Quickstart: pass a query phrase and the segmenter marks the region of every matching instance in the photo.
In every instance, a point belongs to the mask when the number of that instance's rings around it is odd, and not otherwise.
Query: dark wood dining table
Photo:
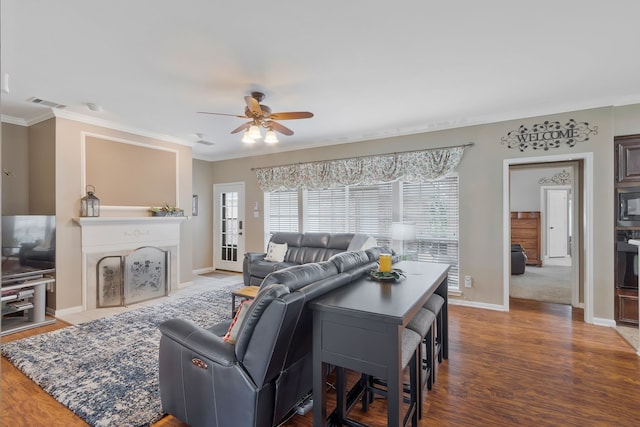
[[[337,424],[360,425],[347,419],[348,405],[343,404],[339,395],[337,409],[327,418],[325,378],[328,364],[364,373],[386,380],[387,384],[387,412],[388,426],[399,426],[403,424],[402,404],[403,398],[403,369],[401,365],[402,347],[402,331],[431,295],[437,293],[446,299],[443,308],[443,328],[441,341],[444,356],[448,359],[448,338],[447,281],[449,268],[448,264],[407,261],[401,261],[392,267],[402,269],[406,277],[394,282],[374,280],[366,274],[350,283],[309,302],[313,315],[313,426],[327,425],[328,421]],[[351,390],[350,401],[354,401],[363,390]]]

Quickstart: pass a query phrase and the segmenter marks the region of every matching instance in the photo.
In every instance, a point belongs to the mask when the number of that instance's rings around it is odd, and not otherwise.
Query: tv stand
[[[55,278],[40,273],[10,279],[3,277],[2,281],[1,296],[2,319],[0,336],[54,323],[56,319],[52,318],[47,319],[45,314],[46,308],[46,285],[51,284],[55,282]]]

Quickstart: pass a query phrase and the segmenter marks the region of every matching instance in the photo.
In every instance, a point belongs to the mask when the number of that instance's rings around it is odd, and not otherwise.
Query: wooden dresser
[[[527,259],[527,265],[542,266],[540,240],[540,212],[511,212],[511,244],[520,244],[524,248]]]

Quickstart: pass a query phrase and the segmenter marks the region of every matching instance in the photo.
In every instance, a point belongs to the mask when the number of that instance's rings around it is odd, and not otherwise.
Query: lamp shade
[[[240,140],[244,143],[246,143],[251,144],[256,142],[250,135],[249,131],[248,130],[243,134],[243,138]]]
[[[257,139],[261,139],[262,137],[260,130],[260,129],[257,125],[253,124],[254,125],[251,125],[248,131],[248,133],[251,138],[255,140]]]
[[[277,143],[279,142],[275,133],[272,129],[269,129],[266,133],[266,135],[264,141],[265,143],[274,144],[272,143]]]
[[[415,223],[394,222],[392,225],[391,235],[393,240],[398,240],[402,241],[413,240],[416,238],[416,232]]]

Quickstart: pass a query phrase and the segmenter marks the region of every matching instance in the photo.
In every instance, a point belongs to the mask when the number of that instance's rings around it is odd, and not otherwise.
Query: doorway
[[[572,194],[571,201],[573,214],[567,220],[567,226],[570,230],[571,236],[567,250],[572,258],[571,279],[572,283],[571,304],[577,307],[584,307],[584,321],[592,324],[593,308],[593,286],[592,282],[593,270],[592,258],[593,250],[593,202],[592,198],[593,190],[593,153],[577,153],[570,155],[547,156],[513,159],[504,159],[503,164],[503,218],[504,240],[503,301],[504,307],[508,312],[511,274],[511,168],[526,165],[541,165],[556,166],[568,162],[577,162],[576,182],[579,184]],[[544,249],[547,244],[545,240],[540,247]]]
[[[526,252],[526,268],[523,264],[521,252],[512,253],[512,269],[510,279],[510,297],[575,306],[579,303],[578,298],[573,298],[574,292],[578,290],[578,286],[574,286],[573,262],[571,256],[571,248],[573,232],[572,191],[578,169],[578,162],[564,163],[515,165],[510,168],[510,210],[512,214],[511,233],[511,243],[520,245]],[[580,267],[577,262],[574,267]]]
[[[213,191],[213,238],[214,254],[213,265],[216,270],[225,270],[237,272],[242,272],[242,267],[244,252],[244,182],[239,183],[214,184]]]

